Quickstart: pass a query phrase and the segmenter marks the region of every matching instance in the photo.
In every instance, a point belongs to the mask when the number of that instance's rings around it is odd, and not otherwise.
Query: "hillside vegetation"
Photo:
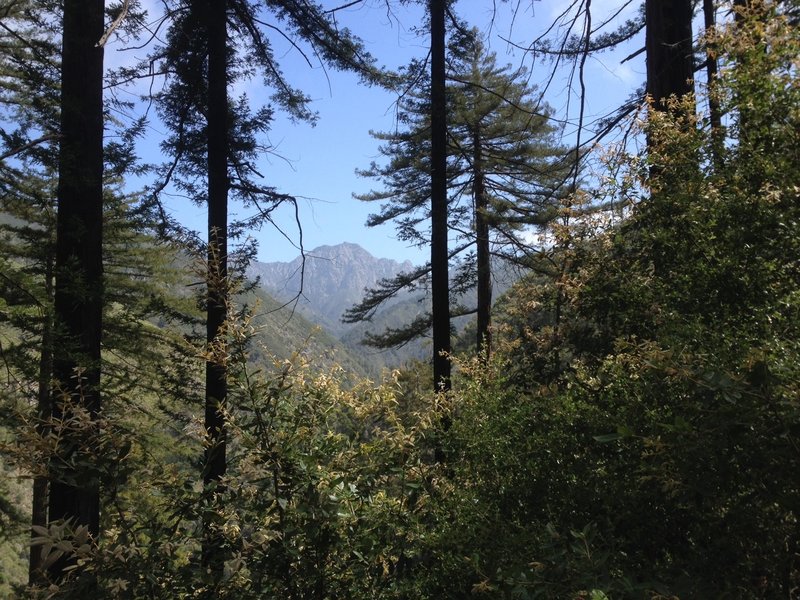
[[[424,359],[381,370],[353,339],[377,323],[346,329],[334,317],[344,303],[379,276],[389,288],[418,281],[441,285],[425,265],[404,278],[405,266],[368,257],[354,244],[338,249],[364,265],[379,263],[378,271],[348,274],[333,254],[308,264],[307,296],[288,304],[269,289],[248,286],[245,268],[255,249],[227,226],[226,184],[236,200],[256,202],[263,218],[287,197],[255,183],[256,134],[267,128],[272,113],[224,97],[255,72],[279,89],[273,101],[295,119],[311,119],[306,98],[285,83],[263,35],[261,4],[190,1],[164,17],[164,46],[143,71],[166,65],[170,93],[152,98],[170,132],[163,148],[172,161],[159,174],[177,178],[170,185],[215,210],[207,237],[191,234],[161,214],[155,191],[130,195],[119,182],[137,163],[124,144],[106,140],[99,255],[76,251],[63,258],[67,239],[93,237],[79,228],[64,233],[64,202],[51,174],[85,166],[65,163],[52,138],[32,139],[61,101],[44,93],[16,109],[25,118],[1,138],[7,156],[0,162],[0,597],[312,600],[615,599],[794,598],[800,588],[800,10],[796,2],[737,1],[730,19],[713,22],[693,49],[691,2],[648,0],[613,36],[593,39],[591,3],[580,3],[586,36],[534,49],[575,59],[581,84],[584,64],[592,54],[647,30],[648,96],[614,117],[625,133],[616,141],[574,147],[559,192],[547,196],[546,212],[533,196],[524,216],[495,196],[471,214],[469,189],[441,213],[468,243],[486,242],[467,223],[489,218],[492,228],[519,227],[508,237],[521,246],[526,226],[544,242],[503,254],[520,270],[509,289],[475,291],[475,298],[492,299],[490,319],[472,317],[467,292],[445,297],[444,310],[425,295],[394,298],[380,318],[402,340],[426,336],[441,317],[455,340],[450,353],[427,347]],[[298,40],[306,40],[333,66],[356,69],[369,84],[421,86],[411,101],[435,104],[426,58],[393,75],[379,72],[359,41],[314,3],[267,4]],[[3,96],[20,103],[34,82],[52,82],[59,46],[46,43],[61,13],[79,6],[0,1],[12,20],[25,25],[0,57]],[[447,16],[452,51],[471,48],[478,33],[457,23],[456,5],[430,0],[432,64],[445,46],[434,31]],[[415,181],[435,154],[416,129],[426,130],[428,113],[419,110],[414,134],[392,141],[405,146],[403,181]],[[289,286],[298,265],[253,265],[265,284]],[[484,146],[459,156],[459,179],[474,182]],[[471,291],[488,273],[457,269],[450,285]],[[699,47],[710,67],[705,85],[692,83],[693,51]],[[425,236],[428,204],[412,205],[424,219],[404,224]],[[103,15],[95,0],[82,0],[87,22]],[[331,330],[317,330],[306,316],[318,313]],[[596,159],[597,172],[583,178],[578,167]],[[131,26],[143,24],[133,2]]]

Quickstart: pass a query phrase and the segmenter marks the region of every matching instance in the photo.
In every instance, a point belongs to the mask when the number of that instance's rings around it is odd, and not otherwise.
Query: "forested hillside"
[[[281,315],[299,314],[326,333],[342,343],[348,353],[357,358],[365,371],[373,377],[379,377],[383,369],[402,367],[410,362],[420,360],[429,355],[429,340],[423,339],[411,340],[402,346],[391,348],[376,348],[369,344],[369,334],[389,328],[398,328],[417,317],[430,311],[430,301],[423,289],[402,291],[382,304],[370,319],[356,322],[345,322],[345,316],[354,304],[359,303],[365,291],[415,268],[410,261],[400,262],[384,258],[376,258],[357,244],[346,242],[335,246],[324,246],[311,250],[289,262],[266,263],[257,261],[250,262],[247,273],[260,287],[283,304]],[[493,285],[498,294],[505,292],[520,276],[520,270],[497,257]],[[468,289],[458,298],[461,302],[474,304],[476,300],[474,291]],[[461,332],[473,319],[468,315],[455,321],[457,332]],[[264,343],[270,347],[270,335],[263,335]]]
[[[357,244],[345,243],[336,246],[325,246],[311,250],[287,263],[270,263],[252,262],[249,267],[251,276],[259,278],[262,287],[284,302],[296,302],[298,310],[312,317],[314,321],[324,325],[334,333],[339,334],[346,328],[341,320],[346,309],[360,299],[365,288],[375,285],[379,280],[392,277],[401,272],[410,270],[413,266],[409,261],[400,262],[384,258],[376,258]]]
[[[480,14],[464,1],[315,3],[285,0],[0,1],[0,598],[445,599],[794,598],[800,588],[800,112],[800,4],[793,0],[594,2],[534,3],[542,28],[522,44],[492,27],[533,17],[517,3],[482,2]],[[281,118],[296,128],[320,118],[293,57],[353,86],[374,86],[393,98],[395,123],[377,133],[373,162],[358,169],[353,200],[376,206],[366,226],[394,225],[398,239],[426,252],[421,263],[375,259],[354,242],[305,251],[298,196],[272,185],[269,166],[278,154],[268,134]],[[627,101],[597,115],[588,70],[604,53],[644,62]],[[401,15],[414,14],[415,57],[391,70],[357,25],[398,25]],[[282,214],[289,214],[303,255],[293,263],[259,263],[254,231],[292,238]],[[367,353],[399,350],[420,360],[375,364]],[[500,38],[517,64],[503,65]],[[329,328],[316,331],[303,312]],[[203,231],[189,216],[203,212]]]
[[[369,322],[344,323],[342,319],[348,309],[360,299],[365,290],[412,268],[412,263],[374,257],[357,244],[344,243],[336,246],[325,246],[311,250],[289,262],[266,263],[254,261],[248,266],[248,273],[263,289],[286,305],[283,314],[291,315],[293,311],[317,325],[329,335],[340,341],[351,355],[358,358],[366,374],[379,378],[384,368],[398,368],[411,361],[421,359],[429,353],[423,340],[401,348],[391,349],[376,349],[363,344],[367,332],[389,326],[399,326],[429,309],[424,293],[408,293],[388,301]]]

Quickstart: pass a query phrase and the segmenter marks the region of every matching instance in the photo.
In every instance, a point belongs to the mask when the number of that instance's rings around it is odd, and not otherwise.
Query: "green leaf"
[[[601,443],[607,443],[615,441],[622,439],[623,435],[618,432],[614,432],[616,433],[611,433],[593,436],[595,440]]]

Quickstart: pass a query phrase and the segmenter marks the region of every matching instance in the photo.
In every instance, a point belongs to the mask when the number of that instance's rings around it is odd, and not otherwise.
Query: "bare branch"
[[[591,26],[592,19],[591,12],[591,0],[586,0],[585,16],[585,40],[584,51],[580,59],[579,70],[580,99],[578,129],[576,135],[576,140],[573,183],[573,189],[577,189],[578,179],[580,170],[581,146],[581,138],[584,122],[586,95],[585,72],[585,64],[590,52],[590,44],[592,31]]]
[[[323,14],[332,14],[345,9],[349,8],[358,4],[362,4],[363,0],[354,0],[343,5],[324,11]]]
[[[118,28],[124,19],[128,12],[130,0],[124,0],[120,12],[107,30],[95,45],[95,47],[104,47],[112,33]]]

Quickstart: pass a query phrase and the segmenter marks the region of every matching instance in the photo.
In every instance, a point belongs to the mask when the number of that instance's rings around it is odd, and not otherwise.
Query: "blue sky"
[[[364,224],[369,214],[378,208],[351,198],[353,192],[365,192],[378,183],[355,176],[355,170],[378,158],[378,143],[369,134],[369,130],[386,131],[393,129],[394,96],[381,90],[361,85],[353,75],[310,66],[294,51],[273,40],[288,79],[313,99],[313,108],[320,114],[316,126],[277,118],[268,137],[275,153],[264,157],[259,165],[266,184],[298,197],[305,250],[346,241],[358,243],[376,256],[424,263],[427,254],[395,239],[392,224],[368,229]],[[532,65],[523,52],[508,45],[500,36],[524,46],[570,4],[562,0],[513,0],[509,3],[496,2],[494,26],[489,29],[494,0],[460,0],[455,7],[457,14],[487,33],[490,48],[498,54],[499,62]],[[420,6],[394,7],[388,16],[385,0],[366,0],[358,6],[337,13],[340,23],[358,34],[379,63],[393,68],[406,64],[411,57],[426,55],[427,37],[419,37],[410,30],[421,23]],[[588,120],[620,103],[643,78],[642,61],[619,64],[628,49],[587,63],[587,81],[589,88]],[[277,215],[278,224],[295,237],[292,244],[269,226],[251,234],[259,241],[259,261],[289,261],[298,254],[293,211],[288,209]],[[559,74],[547,99],[561,119],[569,108],[569,119],[577,116],[577,100],[566,93],[567,80]],[[172,214],[182,222],[202,232],[206,211],[184,201],[171,203]],[[593,0],[592,7],[594,23],[609,15],[622,0]],[[238,86],[256,100],[267,95],[254,80]],[[548,74],[548,65],[534,65],[532,82],[536,83]],[[341,0],[323,0],[322,5],[333,7],[346,3]],[[634,1],[620,17],[630,16],[638,3]],[[114,62],[114,44],[109,44],[107,56]],[[567,127],[566,136],[574,135],[574,128]],[[145,159],[158,161],[158,156],[148,155]],[[517,9],[512,27],[513,8]],[[152,0],[143,4],[157,6]]]

